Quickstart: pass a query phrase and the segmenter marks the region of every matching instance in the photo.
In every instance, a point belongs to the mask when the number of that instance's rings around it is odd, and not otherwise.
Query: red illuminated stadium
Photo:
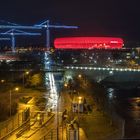
[[[121,49],[123,45],[123,40],[120,38],[104,37],[69,37],[67,38],[59,38],[55,39],[54,44],[55,48],[58,49]]]

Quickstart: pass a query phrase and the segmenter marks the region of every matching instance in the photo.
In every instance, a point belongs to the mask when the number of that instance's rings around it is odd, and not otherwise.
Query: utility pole
[[[49,48],[50,48],[50,35],[49,24],[49,20],[47,20],[47,24],[46,33],[46,47]]]
[[[125,138],[125,120],[123,120],[122,125],[122,138]]]
[[[11,33],[12,46],[12,52],[15,52],[15,37],[14,33]]]
[[[11,89],[9,93],[10,95],[10,118],[11,116],[11,111],[12,113],[11,109],[12,111],[11,104]]]

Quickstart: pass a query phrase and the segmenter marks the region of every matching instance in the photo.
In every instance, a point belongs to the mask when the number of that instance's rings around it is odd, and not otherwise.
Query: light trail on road
[[[58,96],[57,87],[56,85],[54,73],[48,72],[50,73],[45,73],[45,84],[48,91],[46,95],[46,97],[48,100],[47,106],[49,110],[51,110],[49,109],[55,110],[57,106]],[[47,53],[45,51],[44,58],[44,65],[45,69],[51,69],[50,64],[51,66],[51,59]]]

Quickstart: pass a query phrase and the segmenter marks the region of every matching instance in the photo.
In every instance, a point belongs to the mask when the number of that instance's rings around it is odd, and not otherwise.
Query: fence
[[[30,113],[29,107],[27,110],[26,108],[23,112],[19,113],[18,113],[14,116],[8,120],[4,122],[3,126],[1,126],[0,131],[0,140],[9,135],[14,131],[19,128],[23,126],[21,125],[24,125],[27,120],[28,120]]]
[[[44,136],[39,140],[57,140],[57,133],[58,135],[57,129],[53,129],[51,130]]]

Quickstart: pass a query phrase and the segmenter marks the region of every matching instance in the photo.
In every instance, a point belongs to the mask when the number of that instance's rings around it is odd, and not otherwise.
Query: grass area
[[[105,140],[114,139],[116,138],[118,134],[118,130],[117,126],[112,125],[112,120],[104,110],[105,103],[106,99],[103,88],[99,85],[94,83],[85,89],[81,89],[81,94],[86,98],[87,102],[93,106],[93,110],[90,114],[85,117],[82,118],[84,123],[81,123],[81,124],[87,135],[89,140],[92,140],[94,136],[94,139],[97,140]]]
[[[100,112],[96,111],[93,112],[93,113],[89,115],[85,115],[80,118],[80,128],[81,126],[84,130],[88,138],[88,140],[93,140],[93,136],[94,138],[94,140],[98,140],[102,139],[102,140],[106,139],[106,137],[112,136],[110,135],[116,131],[116,128],[114,127],[110,124],[110,120]]]

